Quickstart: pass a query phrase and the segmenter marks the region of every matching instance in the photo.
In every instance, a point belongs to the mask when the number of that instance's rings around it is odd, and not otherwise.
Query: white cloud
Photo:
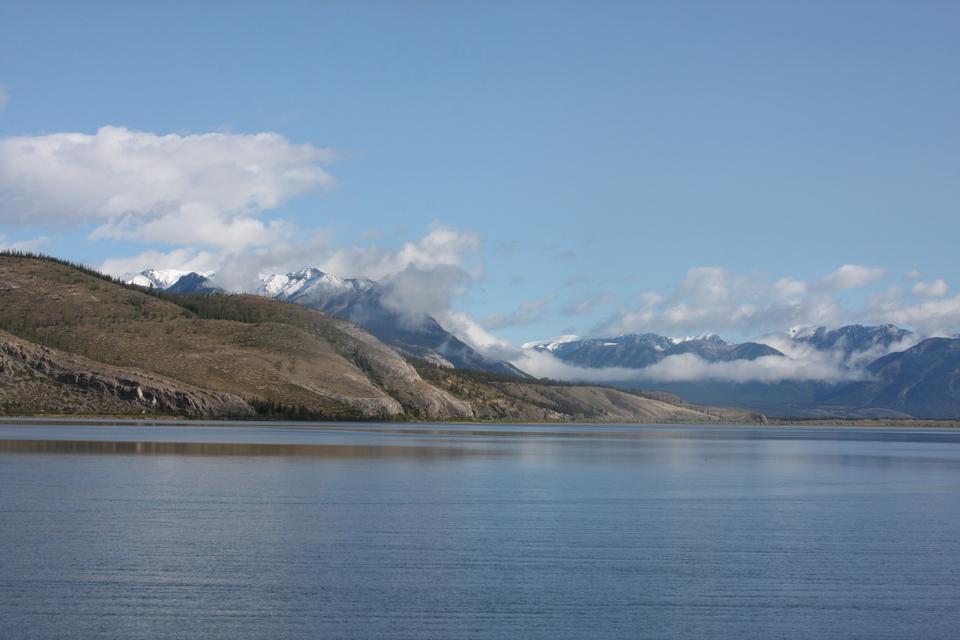
[[[912,292],[916,295],[924,297],[933,297],[933,298],[945,296],[948,290],[948,285],[944,280],[940,279],[929,283],[923,282],[916,282],[912,288]]]
[[[957,334],[960,329],[960,295],[952,297],[926,301],[914,304],[907,303],[901,297],[879,297],[872,300],[868,313],[868,320],[875,322],[887,322],[903,326],[913,327],[918,333],[927,336],[948,336]]]
[[[700,267],[691,269],[668,295],[655,292],[644,292],[636,306],[624,306],[592,332],[600,336],[643,331],[696,333],[706,331],[731,331],[741,336],[768,332],[799,324],[824,324],[834,326],[864,316],[863,312],[846,310],[841,303],[842,292],[876,283],[885,276],[885,269],[858,265],[845,265],[811,283],[788,277],[769,279],[759,274],[734,274],[721,267]]]
[[[344,277],[361,277],[373,279],[386,286],[387,292],[383,302],[396,310],[409,315],[428,314],[443,322],[450,309],[453,298],[463,293],[469,284],[482,275],[479,252],[481,240],[477,234],[448,227],[435,222],[430,227],[427,234],[415,241],[407,242],[395,250],[374,245],[333,250],[314,263],[322,270]]]
[[[332,151],[307,144],[295,145],[277,133],[239,134],[220,133],[159,135],[108,126],[92,134],[66,133],[0,138],[0,225],[38,225],[92,223],[99,225],[94,237],[212,246],[237,250],[274,242],[283,224],[260,221],[260,215],[303,193],[332,184],[332,178],[322,167],[334,160]]]
[[[494,360],[512,360],[522,356],[522,352],[507,341],[490,333],[479,323],[467,314],[459,311],[450,311],[442,316],[442,324],[449,331],[485,356]]]
[[[828,291],[842,291],[862,287],[882,279],[885,275],[885,270],[881,268],[858,265],[846,264],[819,280],[816,284],[818,288]]]
[[[288,230],[278,233],[270,246],[249,248],[241,251],[206,250],[195,247],[184,247],[167,252],[147,251],[134,256],[108,259],[101,264],[101,270],[116,276],[149,268],[175,268],[200,271],[216,271],[216,284],[230,291],[251,291],[257,287],[259,273],[284,273],[310,266],[346,278],[370,278],[383,284],[387,291],[384,301],[391,308],[411,316],[430,314],[443,323],[449,314],[453,298],[462,293],[482,272],[479,262],[480,239],[478,235],[433,223],[423,237],[394,249],[373,245],[338,248],[333,246],[332,234],[325,230],[304,231]]]
[[[839,340],[831,350],[821,350],[806,342],[793,340],[786,332],[779,332],[755,338],[751,341],[775,348],[793,361],[807,363],[810,368],[822,368],[843,371],[855,370],[891,353],[904,351],[922,341],[922,336],[915,334],[908,334],[899,341],[895,341],[886,346],[879,343],[860,351],[848,350],[843,342]]]
[[[418,240],[407,242],[398,249],[383,248],[376,245],[340,249],[325,257],[317,266],[343,277],[365,277],[380,281],[386,280],[408,269],[428,271],[434,268],[452,266],[462,269],[471,276],[478,276],[480,272],[477,253],[481,245],[481,239],[477,234],[452,228],[435,222],[430,227],[427,234]]]
[[[221,256],[215,253],[187,248],[182,248],[167,252],[153,250],[144,252],[134,256],[119,258],[108,258],[98,268],[103,272],[116,277],[120,277],[130,273],[138,273],[148,268],[165,269],[179,269],[200,272],[216,271],[221,266]]]

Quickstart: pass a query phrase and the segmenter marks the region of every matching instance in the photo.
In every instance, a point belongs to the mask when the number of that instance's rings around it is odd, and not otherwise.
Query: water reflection
[[[263,444],[245,443],[113,441],[93,440],[0,440],[0,453],[110,454],[123,454],[225,456],[305,456],[331,458],[387,458],[450,459],[477,456],[489,457],[506,453],[496,447],[392,446],[329,444]]]

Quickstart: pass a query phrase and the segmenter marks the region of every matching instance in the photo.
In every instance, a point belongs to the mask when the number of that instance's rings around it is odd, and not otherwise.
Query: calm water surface
[[[34,638],[692,638],[960,638],[960,431],[880,429],[691,427],[371,425],[106,424],[51,422],[0,423],[0,635],[5,639]]]

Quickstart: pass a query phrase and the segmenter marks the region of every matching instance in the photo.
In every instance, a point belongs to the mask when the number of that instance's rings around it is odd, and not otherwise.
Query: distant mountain
[[[820,351],[834,353],[838,360],[852,367],[864,366],[875,359],[893,350],[903,350],[915,344],[918,338],[914,333],[891,324],[871,326],[856,324],[830,330],[822,325],[812,325],[790,328],[782,335],[796,345],[808,346]],[[776,343],[776,336],[767,336],[759,341]]]
[[[746,343],[728,343],[712,333],[679,339],[651,333],[630,334],[613,338],[583,339],[571,336],[525,344],[524,348],[550,353],[564,362],[581,367],[599,369],[614,367],[639,370],[636,376],[626,375],[621,387],[651,386],[699,404],[742,407],[778,416],[833,418],[960,418],[960,339],[936,338],[917,343],[920,337],[908,330],[887,324],[874,326],[850,325],[831,330],[821,325],[796,327]],[[713,379],[686,381],[645,381],[639,371],[674,355],[694,354],[708,362],[750,361],[765,356],[812,358],[852,380],[784,380],[773,382],[735,382]]]
[[[488,359],[446,330],[432,317],[426,314],[409,314],[394,309],[386,303],[387,289],[377,282],[366,279],[342,279],[314,268],[306,268],[289,274],[267,274],[261,276],[261,284],[255,293],[278,300],[296,303],[357,324],[388,344],[406,354],[444,366],[509,375],[525,376],[526,374],[507,362]]]
[[[218,287],[207,277],[197,273],[191,272],[181,277],[173,284],[166,288],[166,292],[178,294],[198,294],[205,295],[225,292],[222,288]]]
[[[166,290],[177,283],[182,277],[190,275],[200,276],[204,278],[209,278],[213,276],[213,272],[206,272],[200,273],[192,271],[179,270],[175,269],[147,269],[138,273],[130,273],[124,274],[121,278],[124,282],[148,288],[155,288]]]
[[[692,353],[710,362],[738,360],[752,360],[764,356],[783,356],[781,352],[767,345],[749,342],[739,344],[729,343],[713,333],[683,338],[674,338],[651,333],[634,333],[612,338],[579,339],[575,336],[564,336],[556,340],[528,343],[522,346],[526,349],[548,352],[567,363],[582,367],[599,368],[614,367],[640,369],[657,363],[670,356]]]
[[[921,418],[955,418],[960,416],[960,339],[950,338],[930,338],[904,351],[889,354],[878,359],[867,367],[871,379],[841,387],[826,400],[835,404],[890,410]]]

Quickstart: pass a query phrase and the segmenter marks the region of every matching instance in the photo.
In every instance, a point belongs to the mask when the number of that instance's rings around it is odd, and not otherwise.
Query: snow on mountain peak
[[[815,335],[817,332],[826,328],[824,325],[810,324],[805,325],[798,325],[791,327],[786,330],[786,334],[792,339],[802,339],[809,338]]]
[[[698,341],[725,342],[717,333],[707,332],[698,335],[686,336],[681,338],[673,337],[666,337],[670,342],[675,345],[687,342]]]
[[[524,350],[535,349],[540,349],[550,351],[554,351],[562,345],[580,340],[580,337],[576,335],[564,335],[553,339],[547,340],[532,341],[525,343],[521,346]]]
[[[285,274],[278,274],[260,273],[259,278],[261,285],[257,290],[258,294],[283,300],[311,295],[324,297],[344,293],[366,291],[372,289],[378,285],[374,281],[363,279],[345,279],[322,271],[313,267],[306,267],[298,271]]]
[[[129,273],[123,275],[120,279],[128,284],[132,284],[149,288],[152,287],[165,290],[175,284],[183,277],[192,273],[196,273],[206,278],[211,278],[215,275],[213,271],[200,272],[174,269],[146,269],[136,274]]]

